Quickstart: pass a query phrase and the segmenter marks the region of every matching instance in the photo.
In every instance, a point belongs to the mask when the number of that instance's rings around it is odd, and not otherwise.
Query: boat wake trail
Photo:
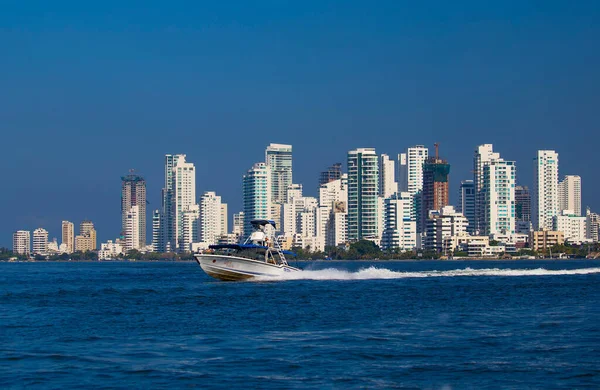
[[[440,271],[435,270],[431,271],[401,272],[372,266],[353,272],[332,268],[320,270],[305,270],[297,272],[293,272],[279,277],[258,277],[253,279],[254,281],[279,280],[358,280],[381,279],[424,278],[438,277],[495,276],[534,276],[583,275],[600,273],[600,267],[556,270],[550,270],[542,268],[532,269],[502,269],[498,268],[478,269],[469,268]]]

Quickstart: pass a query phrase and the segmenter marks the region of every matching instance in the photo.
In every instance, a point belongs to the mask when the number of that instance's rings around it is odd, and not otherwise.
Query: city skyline
[[[600,209],[600,184],[585,156],[593,156],[599,137],[596,104],[600,99],[599,76],[600,54],[592,37],[600,35],[600,4],[588,2],[546,2],[543,8],[524,2],[488,4],[480,3],[458,8],[451,3],[405,4],[384,0],[377,5],[351,0],[342,7],[323,2],[281,5],[259,2],[234,6],[171,3],[168,7],[123,4],[110,0],[92,9],[89,4],[58,1],[33,7],[17,2],[7,4],[0,15],[0,42],[5,48],[0,83],[0,120],[4,144],[11,145],[0,158],[9,184],[0,193],[4,221],[0,225],[0,245],[8,247],[13,230],[46,227],[52,237],[59,237],[60,221],[93,220],[103,242],[120,226],[117,181],[132,167],[148,181],[148,210],[160,208],[160,191],[164,182],[161,157],[168,153],[184,153],[197,167],[197,192],[216,191],[235,213],[241,203],[240,176],[261,158],[264,146],[272,142],[294,145],[294,182],[303,183],[306,195],[315,195],[317,175],[336,162],[345,162],[347,150],[369,146],[392,157],[412,145],[440,143],[445,158],[452,164],[449,202],[456,205],[460,181],[471,179],[473,146],[491,142],[506,161],[517,161],[517,182],[533,190],[531,160],[538,149],[555,149],[561,157],[561,175],[580,175],[583,183],[582,208]]]
[[[389,226],[383,209],[389,210],[390,203],[386,201],[403,197],[408,200],[409,192],[399,192],[385,196],[377,186],[387,180],[393,181],[385,187],[408,188],[411,181],[410,175],[406,173],[399,175],[400,183],[394,180],[392,176],[382,181],[388,174],[380,174],[380,169],[385,170],[385,166],[395,173],[394,165],[386,154],[379,154],[372,148],[359,148],[348,152],[348,172],[341,170],[348,181],[348,198],[342,198],[345,207],[348,200],[348,239],[355,240],[365,237],[371,239],[378,237],[377,242],[381,239],[386,228],[396,229],[399,222],[392,222]],[[251,216],[246,222],[254,218],[271,218],[281,212],[282,223],[278,225],[278,230],[287,236],[296,234],[296,228],[289,229],[289,223],[297,224],[301,223],[302,227],[298,226],[304,241],[314,245],[324,246],[327,239],[325,229],[331,208],[330,200],[323,201],[324,194],[321,186],[319,198],[305,197],[302,184],[289,184],[285,191],[286,199],[277,200],[271,197],[272,189],[272,171],[264,162],[254,163],[252,168],[242,178],[243,184],[241,191],[246,199],[242,211]],[[204,241],[205,245],[216,242],[217,236],[213,234],[209,240],[202,240],[202,230],[209,228],[206,224],[210,219],[210,229],[218,229],[220,235],[228,235],[227,225],[235,212],[229,214],[226,202],[221,205],[221,196],[216,196],[215,191],[205,191],[203,195],[196,198],[195,167],[193,162],[186,161],[186,154],[175,155],[167,154],[165,158],[165,187],[174,187],[173,198],[182,199],[190,205],[182,209],[179,205],[180,200],[172,204],[168,209],[174,212],[181,209],[183,213],[181,217],[172,217],[174,229],[177,220],[181,219],[181,223],[187,223],[185,230],[185,244],[180,244],[174,249],[178,251],[195,250],[193,244]],[[520,233],[517,222],[521,220],[517,213],[515,190],[523,187],[516,185],[515,174],[516,167],[514,161],[508,162],[501,158],[499,152],[493,152],[494,145],[490,144],[484,144],[476,147],[473,163],[473,182],[482,182],[482,199],[486,209],[484,225],[480,229],[479,233],[489,237],[506,234],[511,235]],[[538,150],[537,155],[534,159],[534,167],[541,166],[550,163],[552,168],[550,176],[542,172],[538,180],[549,180],[554,181],[553,186],[543,185],[544,188],[551,188],[543,196],[550,196],[556,205],[556,209],[550,214],[544,211],[544,215],[563,216],[557,219],[550,218],[549,222],[541,222],[540,227],[534,222],[533,228],[556,229],[556,223],[575,232],[583,231],[579,224],[577,228],[571,227],[572,223],[585,223],[585,217],[580,217],[580,211],[573,207],[567,208],[566,203],[581,205],[581,177],[576,175],[559,175],[560,168],[558,154],[552,150]],[[435,155],[424,162],[422,167],[425,172],[431,169],[428,165],[442,164],[443,170],[435,174],[436,180],[441,180],[445,187],[435,190],[436,196],[441,196],[437,205],[429,209],[437,211],[432,215],[448,213],[452,214],[456,208],[460,213],[463,206],[460,202],[461,198],[460,193],[457,205],[447,202],[448,196],[447,176],[451,165],[445,160],[438,158],[438,151],[439,143],[434,145],[436,150]],[[80,236],[74,237],[74,223],[67,221],[62,221],[62,234],[61,247],[66,245],[68,253],[79,250],[77,242],[81,241],[81,248],[96,249],[96,232],[92,221],[84,220],[81,223]],[[430,180],[434,180],[432,176],[429,180],[427,172],[423,177],[423,195],[419,195],[418,199],[405,204],[410,209],[393,211],[394,215],[407,214],[417,221],[416,233],[425,232],[426,219],[421,220],[422,229],[418,227],[419,218],[428,213],[422,210],[423,215],[414,214],[415,205],[427,204],[434,201],[423,200],[429,197],[427,187],[434,184],[425,184]],[[142,218],[138,206],[133,206],[135,233],[131,233],[131,223],[127,224],[122,243],[124,250],[144,248],[137,244],[140,238],[139,220]],[[276,149],[285,151],[285,160],[290,178],[292,173],[291,167],[292,161],[292,145],[271,144],[266,147],[265,161],[269,159],[269,151]],[[302,205],[299,211],[308,206],[301,222],[296,220],[300,215],[296,216],[296,210],[291,214],[284,208],[279,207],[290,206],[294,209],[298,206],[291,206],[299,201]],[[257,184],[253,183],[248,187],[247,180],[256,168],[265,179],[264,183]],[[213,198],[217,201],[217,207],[208,214],[204,206],[200,206],[206,197]],[[130,196],[125,194],[125,185],[128,181],[122,176],[121,203],[121,209],[123,213],[123,200],[129,201]],[[142,193],[145,199],[145,179],[138,175],[132,175],[131,169],[128,179],[136,179],[132,182],[142,183],[143,188]],[[248,207],[258,201],[257,205],[265,210],[258,212],[264,214],[252,216],[254,214]],[[409,156],[411,150],[423,150],[426,156],[428,151],[427,147],[420,145],[407,148]],[[387,240],[398,240],[397,233],[390,231]],[[42,230],[48,239],[48,231],[40,227],[34,231],[34,244],[37,231]],[[89,230],[93,231],[92,241],[87,241],[84,245],[82,240],[90,236]],[[359,172],[375,175],[366,177],[357,176],[356,166]],[[366,188],[366,196],[376,196],[371,200],[366,201],[362,197]],[[160,230],[158,236],[163,240],[166,234],[167,230]],[[474,192],[471,202],[476,206],[478,197]],[[575,181],[576,185],[570,185],[571,190],[567,190],[566,182]],[[398,162],[405,161],[404,153],[398,155]],[[319,203],[326,208],[321,211],[314,208]],[[202,222],[201,215],[210,215],[209,220]],[[161,226],[165,218],[158,209]],[[156,242],[153,222],[152,243]],[[15,232],[13,236],[13,247],[17,235],[21,230]],[[161,193],[164,198],[168,193],[164,187]],[[580,233],[565,234],[566,238]],[[367,224],[363,226],[362,218],[366,218]],[[443,210],[446,205],[450,206],[451,210]],[[564,185],[564,189],[559,192],[558,187]],[[164,251],[161,246],[153,250]],[[131,213],[127,213],[127,218],[130,222]],[[492,169],[499,172],[492,175]],[[226,240],[236,240],[230,236]],[[504,190],[498,190],[500,184]],[[579,217],[578,222],[572,217]],[[409,236],[408,241],[415,238]],[[539,156],[545,156],[542,161]],[[311,202],[310,208],[306,202]],[[560,200],[562,207],[558,207]],[[490,204],[497,204],[491,208]],[[366,167],[360,168],[363,163]],[[311,218],[305,221],[304,217]],[[179,236],[184,239],[181,232]],[[287,218],[288,228],[285,222]],[[360,160],[369,161],[365,163]],[[365,185],[365,189],[360,189]],[[264,196],[260,195],[264,191]],[[135,235],[134,239],[131,234]]]

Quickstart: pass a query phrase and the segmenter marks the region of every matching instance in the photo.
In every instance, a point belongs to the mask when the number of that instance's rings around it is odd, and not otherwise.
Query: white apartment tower
[[[262,162],[254,164],[252,168],[243,176],[243,186],[244,224],[243,237],[249,235],[252,230],[251,221],[257,219],[271,219],[272,215],[271,192],[272,188],[271,183],[271,171],[268,165]]]
[[[534,228],[538,230],[547,229],[552,231],[553,223],[553,218],[559,214],[558,179],[558,169],[559,161],[557,152],[552,150],[539,150],[534,160],[534,182],[532,196],[532,220]]]
[[[198,204],[189,205],[182,213],[181,218],[181,235],[178,241],[179,245],[179,251],[192,251],[192,244],[199,241],[199,228],[200,208]]]
[[[353,241],[364,239],[378,240],[380,237],[380,219],[379,182],[379,170],[378,157],[374,148],[360,148],[348,152],[347,160],[348,166],[348,240]]]
[[[276,223],[280,230],[281,221],[280,212],[281,204],[285,203],[287,199],[287,192],[289,187],[292,183],[292,145],[271,143],[265,150],[265,162],[270,170],[271,197],[270,201],[271,207],[271,217]]]
[[[196,197],[195,190],[196,186],[195,179],[195,167],[193,163],[186,162],[186,154],[180,154],[172,155],[168,153],[165,157],[165,183],[162,193],[162,205],[160,226],[161,230],[161,239],[157,240],[160,245],[159,251],[175,250],[179,249],[179,242],[182,238],[184,234],[183,229],[183,214],[188,211],[193,211]]]
[[[161,252],[165,250],[165,246],[163,241],[163,237],[161,229],[161,224],[162,218],[160,210],[154,210],[152,217],[152,251],[157,252]]]
[[[504,234],[511,235],[515,233],[515,192],[516,170],[515,162],[501,159],[496,159],[490,161],[483,165],[483,186],[481,190],[483,205],[484,216],[482,229],[485,235],[491,235]]]
[[[199,241],[211,245],[216,244],[219,236],[226,234],[227,230],[226,221],[226,212],[227,208],[226,204],[222,203],[221,197],[217,196],[215,192],[205,192],[200,199],[199,205],[200,209],[198,229]]]
[[[240,237],[243,235],[244,225],[244,213],[242,210],[241,212],[233,214],[233,224],[232,233]]]
[[[62,235],[62,241],[61,246],[64,246],[65,253],[70,254],[74,252],[74,223],[67,221],[62,221],[62,229],[61,227]]]
[[[409,147],[406,153],[398,154],[399,175],[398,190],[402,192],[409,192],[412,196],[423,190],[423,165],[429,157],[427,148],[422,145],[416,145],[418,146]]]
[[[284,203],[287,198],[287,189],[292,183],[292,145],[271,143],[266,149],[265,154],[265,159],[266,165],[270,168],[271,180],[271,198],[272,202],[280,204]]]
[[[484,167],[492,161],[499,160],[500,158],[500,154],[493,151],[493,144],[481,144],[475,150],[473,168],[473,181],[475,193],[474,221],[470,221],[470,231],[483,234],[485,227],[485,216],[486,212],[485,199],[485,194],[483,193],[484,181]]]
[[[33,231],[33,254],[39,254],[44,255],[48,253],[48,231],[42,228],[38,228]]]
[[[13,233],[13,252],[16,254],[26,255],[30,255],[31,251],[30,231],[20,230]]]
[[[380,172],[379,179],[380,177],[379,190],[379,196],[385,199],[390,197],[398,191],[398,185],[395,179],[395,161],[389,158],[388,154],[382,154],[380,157]]]
[[[125,238],[125,251],[136,249],[140,249],[140,245],[139,214],[139,206],[135,205],[130,208],[126,215]]]
[[[581,177],[574,175],[566,175],[563,180],[558,184],[559,207],[559,211],[570,210],[573,215],[577,216],[581,216]]]
[[[398,249],[402,251],[409,251],[415,249],[417,245],[416,221],[411,218],[412,206],[412,196],[407,192],[400,192],[393,195],[389,198],[385,199],[385,218],[384,227],[381,244],[382,249],[387,250],[391,250]]]
[[[317,215],[317,220],[316,235],[319,237],[325,237],[325,246],[337,246],[346,242],[347,238],[347,205],[348,199],[347,186],[348,174],[343,174],[340,179],[330,181],[321,185],[319,189],[319,205]]]

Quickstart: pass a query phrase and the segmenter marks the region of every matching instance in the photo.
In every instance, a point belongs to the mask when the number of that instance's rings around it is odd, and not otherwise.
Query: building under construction
[[[449,205],[449,178],[450,166],[447,161],[439,157],[439,144],[435,143],[435,157],[429,157],[423,165],[423,186],[421,204],[421,227],[425,226],[425,222],[429,216],[429,211],[434,210],[439,210],[443,207]]]

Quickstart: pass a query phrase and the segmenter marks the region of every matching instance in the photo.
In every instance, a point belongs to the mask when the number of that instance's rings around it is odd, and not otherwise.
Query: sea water
[[[193,262],[0,263],[0,388],[274,388],[426,388],[430,389],[499,388],[600,388],[600,261],[584,261],[298,262],[303,272],[286,275],[286,280],[257,280],[245,282],[222,282],[211,279]]]

